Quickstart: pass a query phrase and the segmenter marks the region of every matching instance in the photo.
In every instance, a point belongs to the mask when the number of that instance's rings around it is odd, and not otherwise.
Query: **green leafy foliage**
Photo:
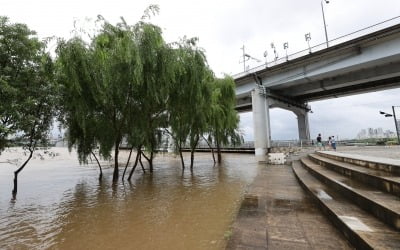
[[[226,145],[236,145],[243,142],[243,138],[238,128],[239,121],[239,117],[235,109],[235,84],[232,78],[228,76],[222,79],[215,79],[212,85],[212,98],[211,107],[210,107],[208,124],[209,134],[208,140],[217,146],[218,156],[218,162],[221,163],[221,158],[220,147]]]
[[[172,48],[166,44],[162,37],[161,29],[153,24],[147,23],[141,21],[134,26],[134,31],[139,51],[141,66],[141,74],[139,84],[135,90],[134,100],[131,104],[130,108],[133,112],[134,116],[129,126],[128,135],[128,141],[132,142],[132,145],[143,145],[150,154],[149,162],[150,166],[150,171],[152,171],[152,162],[153,154],[159,146],[161,141],[160,128],[166,127],[167,117],[166,111],[168,98],[169,87],[174,78],[174,60]],[[139,138],[136,133],[140,133]]]
[[[53,62],[49,55],[45,51],[46,43],[39,41],[35,35],[37,34],[28,28],[25,24],[18,24],[10,23],[7,17],[0,17],[0,97],[1,101],[0,110],[0,150],[6,145],[7,137],[12,134],[17,133],[27,141],[27,147],[32,147],[38,143],[46,140],[49,128],[52,124],[52,119],[55,112],[55,101],[57,97],[57,88],[53,78]]]
[[[114,179],[118,179],[118,160],[119,146],[123,137],[126,133],[127,123],[130,119],[131,112],[130,108],[139,85],[142,69],[134,32],[131,27],[122,22],[114,26],[105,20],[99,33],[90,43],[85,43],[81,38],[75,37],[68,41],[60,41],[57,50],[58,79],[63,86],[63,99],[62,120],[68,131],[69,146],[77,145],[80,160],[85,162],[88,156],[99,146],[100,155],[106,158],[110,158],[112,148],[114,148],[115,169],[114,174]]]
[[[43,50],[44,44],[39,41],[35,36],[35,32],[28,29],[25,24],[11,23],[7,17],[0,16],[0,98],[1,102],[0,109],[0,151],[6,146],[8,136],[16,132],[22,124],[20,123],[28,104],[32,104],[34,96],[31,96],[32,93],[25,93],[24,91],[29,89],[29,84],[36,84],[31,81],[39,77],[37,74],[40,67],[43,54]]]
[[[172,136],[175,141],[176,150],[179,151],[188,140],[189,145],[192,150],[191,167],[193,167],[193,152],[199,140],[207,127],[207,118],[208,108],[211,98],[211,94],[209,84],[213,79],[213,75],[206,62],[206,58],[204,53],[196,44],[198,39],[184,39],[176,44],[175,55],[176,59],[175,68],[175,81],[170,86],[168,106],[169,118],[169,125],[172,130]],[[182,165],[185,165],[181,154]]]
[[[57,50],[58,78],[63,87],[63,94],[62,101],[63,105],[61,122],[68,128],[69,143],[70,147],[77,145],[80,162],[86,162],[88,156],[99,146],[100,155],[109,159],[114,148],[114,159],[115,163],[114,180],[118,179],[118,150],[123,137],[133,146],[138,148],[143,146],[153,155],[161,140],[160,129],[165,126],[167,117],[166,113],[169,85],[173,80],[174,73],[172,69],[173,61],[173,51],[163,40],[160,28],[142,20],[133,26],[128,25],[123,19],[121,23],[114,25],[107,22],[104,18],[100,17],[103,26],[88,44],[80,38],[76,37],[67,41],[60,41]]]
[[[53,62],[49,54],[45,52],[46,43],[38,40],[35,35],[35,32],[31,30],[24,24],[13,24],[5,17],[0,17],[0,97],[1,101],[0,110],[0,151],[7,145],[7,137],[10,135],[18,135],[25,144],[24,148],[30,151],[28,159],[14,172],[14,185],[13,194],[17,194],[17,178],[19,173],[26,166],[38,144],[44,144],[47,142],[49,130],[52,125],[55,114],[56,106],[56,101],[58,97],[58,88],[54,80],[54,67]]]
[[[241,137],[237,130],[238,116],[234,110],[235,102],[234,84],[232,78],[216,79],[208,65],[204,51],[197,46],[198,38],[184,38],[179,42],[168,44],[163,39],[161,28],[145,21],[159,11],[158,6],[151,5],[145,12],[141,20],[134,25],[128,25],[122,17],[120,23],[112,25],[100,15],[97,22],[102,25],[94,35],[76,32],[76,36],[68,40],[59,39],[56,51],[57,55],[55,65],[46,50],[46,43],[38,40],[33,32],[25,24],[13,24],[5,17],[0,17],[0,97],[2,101],[0,108],[0,152],[7,144],[9,135],[18,134],[25,142],[25,146],[30,152],[30,156],[15,173],[14,188],[16,194],[16,177],[29,161],[37,145],[45,143],[48,138],[48,131],[57,112],[60,121],[67,129],[69,148],[76,147],[79,161],[85,164],[97,149],[101,157],[108,159],[114,156],[114,181],[118,179],[119,172],[118,165],[119,146],[124,139],[139,152],[137,159],[141,162],[141,154],[148,160],[151,172],[153,158],[162,141],[164,128],[174,139],[177,151],[181,152],[183,146],[188,144],[191,149],[191,168],[193,168],[194,152],[201,137],[209,134],[209,141],[214,142],[217,146],[240,142]],[[81,35],[89,35],[89,39],[83,39]],[[181,153],[182,167],[184,162]]]
[[[157,6],[150,6],[140,21],[133,25],[129,25],[123,20],[114,26],[100,16],[101,27],[88,43],[78,36],[66,41],[60,40],[57,50],[57,78],[62,87],[62,97],[61,120],[68,129],[69,147],[77,146],[80,161],[84,163],[98,146],[100,155],[109,159],[114,148],[114,180],[118,179],[118,152],[121,141],[125,138],[130,146],[139,152],[143,150],[150,155],[148,159],[151,172],[153,157],[162,140],[162,129],[167,127],[175,142],[177,152],[188,142],[192,150],[191,167],[193,167],[193,154],[200,138],[214,127],[228,125],[234,129],[238,122],[237,115],[230,110],[234,104],[234,91],[230,85],[219,84],[220,98],[231,98],[227,103],[214,103],[224,112],[220,119],[229,119],[233,121],[210,125],[211,115],[215,121],[219,113],[212,108],[214,95],[214,76],[207,63],[204,51],[197,47],[197,38],[183,39],[179,42],[168,44],[164,41],[161,28],[144,20],[159,11]],[[225,144],[224,137],[228,132],[223,135],[218,131],[218,140]]]

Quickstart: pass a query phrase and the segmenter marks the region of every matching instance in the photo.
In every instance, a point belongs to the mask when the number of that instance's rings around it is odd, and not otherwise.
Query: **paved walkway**
[[[365,152],[360,151],[353,153],[355,151],[344,151],[340,152],[328,151],[322,151],[323,153],[330,154],[341,157],[346,157],[357,160],[369,162],[374,163],[391,165],[395,166],[400,167],[400,160],[391,158],[383,157],[389,154],[393,154],[393,152],[391,151],[379,152],[381,153],[381,157],[375,156],[371,156],[368,151],[363,151]]]
[[[340,152],[353,154],[370,156],[383,158],[390,159],[395,159],[399,160],[400,158],[400,146],[396,145],[398,146],[340,146],[337,148],[337,152]]]
[[[233,226],[233,233],[226,249],[342,249],[353,249],[343,237],[323,215],[321,211],[316,206],[301,188],[296,179],[290,166],[273,166],[261,164],[259,173],[249,189],[243,202],[236,220]]]

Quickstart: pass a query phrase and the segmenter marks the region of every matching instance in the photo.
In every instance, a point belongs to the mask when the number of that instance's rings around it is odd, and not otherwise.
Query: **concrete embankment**
[[[400,146],[393,147],[341,147],[338,152],[331,151],[315,152],[313,148],[307,152],[303,151],[287,165],[275,165],[259,164],[259,173],[249,188],[240,209],[233,227],[233,233],[227,247],[229,249],[361,249],[400,249],[400,199],[399,195],[400,181]]]
[[[318,208],[298,183],[292,170],[290,165],[274,165],[260,164],[258,174],[254,181],[249,188],[232,229],[233,233],[226,249],[336,249],[350,249],[352,248],[346,240],[323,215]]]

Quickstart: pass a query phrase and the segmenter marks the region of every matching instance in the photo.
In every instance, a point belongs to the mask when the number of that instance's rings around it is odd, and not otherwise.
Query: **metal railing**
[[[305,56],[313,52],[320,51],[327,48],[327,42],[322,43],[303,50],[294,53],[287,56],[284,56],[277,59],[252,68],[246,71],[242,72],[233,75],[231,76],[235,79],[259,71],[263,69],[275,66],[300,57]],[[368,34],[393,26],[400,23],[400,16],[396,16],[396,17],[389,19],[367,27],[347,34],[333,39],[328,41],[330,46],[337,45]]]
[[[316,140],[273,140],[271,142],[271,146],[274,147],[302,147],[313,146]],[[254,147],[254,141],[246,141],[241,144],[237,145],[225,145],[221,147],[223,148],[238,149],[253,149]],[[209,145],[205,142],[204,141],[200,141],[197,146],[196,148],[201,149],[208,149]],[[189,147],[188,143],[183,147],[188,148],[190,148]],[[214,148],[216,148],[216,146],[214,145],[210,145]]]
[[[249,149],[254,148],[254,142],[252,141],[247,141],[237,145],[226,145],[222,146],[222,148],[239,149]],[[199,149],[208,149],[209,147],[209,146],[204,140],[200,140],[196,148]],[[190,146],[188,143],[184,145],[184,148],[190,148]],[[212,144],[211,147],[216,148],[216,145]]]

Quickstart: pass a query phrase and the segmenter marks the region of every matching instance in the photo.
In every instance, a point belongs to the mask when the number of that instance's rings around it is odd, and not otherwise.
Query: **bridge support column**
[[[304,111],[303,112],[297,113],[296,113],[298,121],[298,129],[299,139],[302,140],[310,140],[310,135],[308,117],[308,112]]]
[[[259,89],[255,88],[252,92],[253,121],[254,133],[254,140],[255,154],[257,161],[266,161],[266,154],[271,145],[270,121],[269,114],[269,104],[268,99],[261,95]]]

